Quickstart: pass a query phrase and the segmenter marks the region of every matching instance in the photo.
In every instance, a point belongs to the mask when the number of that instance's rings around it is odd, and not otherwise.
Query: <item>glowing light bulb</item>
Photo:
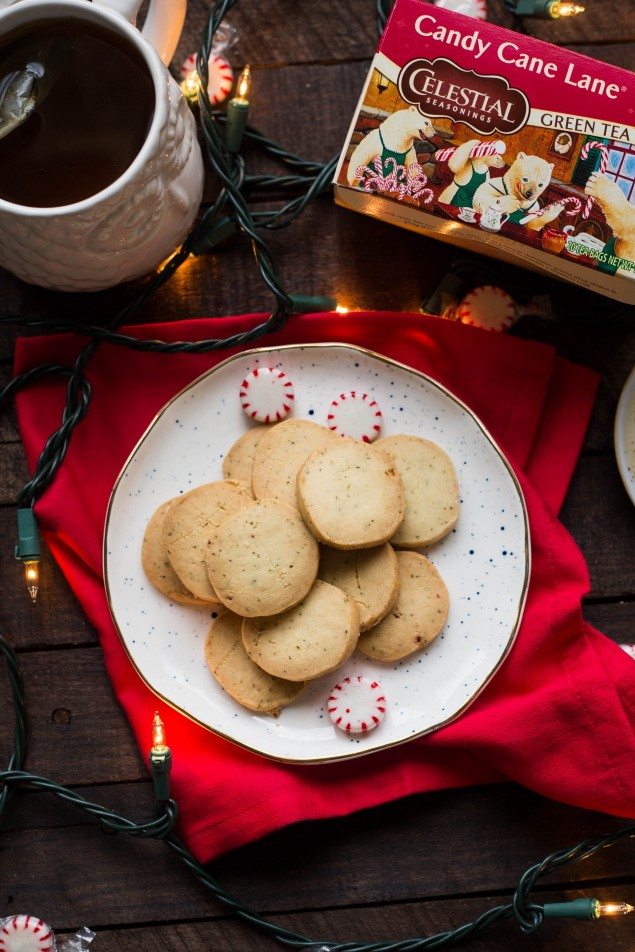
[[[196,70],[192,70],[182,81],[180,85],[181,90],[186,98],[190,101],[196,101],[198,98],[198,93],[201,86],[200,79]]]
[[[239,77],[236,90],[236,95],[233,101],[238,100],[247,103],[249,98],[249,94],[251,86],[251,74],[250,65],[246,64]]]
[[[556,19],[562,17],[571,17],[585,12],[585,7],[575,2],[569,2],[569,0],[557,0],[549,4],[547,10],[547,14],[549,18]]]
[[[33,602],[36,601],[39,589],[39,559],[24,560],[24,571],[27,590]]]
[[[163,753],[168,750],[166,739],[164,723],[161,718],[157,710],[154,714],[152,728],[152,747],[151,754]]]
[[[635,907],[628,903],[624,902],[606,902],[596,901],[594,913],[595,918],[606,917],[623,916],[635,912]]]

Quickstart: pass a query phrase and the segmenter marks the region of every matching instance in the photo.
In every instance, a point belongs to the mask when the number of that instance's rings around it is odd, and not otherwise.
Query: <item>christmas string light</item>
[[[507,10],[520,17],[530,17],[542,19],[555,19],[572,17],[585,12],[585,7],[580,4],[566,0],[504,0],[504,4]]]
[[[228,103],[227,107],[226,148],[232,153],[238,153],[241,147],[249,111],[249,97],[251,85],[251,73],[250,66],[246,65],[242,71],[238,80],[235,95]]]

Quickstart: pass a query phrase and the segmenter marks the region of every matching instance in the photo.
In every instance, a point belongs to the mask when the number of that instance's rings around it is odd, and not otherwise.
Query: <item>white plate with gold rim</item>
[[[104,543],[105,583],[113,618],[131,662],[147,685],[166,703],[212,731],[256,753],[282,761],[316,763],[346,759],[396,745],[441,727],[460,715],[494,675],[512,646],[522,616],[530,572],[528,517],[521,489],[505,457],[475,415],[447,390],[423,374],[371,352],[341,343],[253,349],[224,361],[186,387],[162,409],[134,449],[115,484],[108,507]],[[374,663],[357,653],[336,672],[312,682],[298,700],[275,717],[251,713],[234,702],[213,679],[205,664],[203,649],[211,612],[170,602],[147,582],[140,561],[142,538],[150,516],[161,502],[203,483],[222,478],[221,461],[231,445],[251,425],[238,404],[239,383],[256,366],[282,366],[294,382],[296,398],[294,416],[325,424],[328,404],[340,392],[360,389],[373,395],[383,412],[383,434],[410,433],[436,442],[448,452],[456,467],[461,497],[460,517],[454,531],[426,552],[441,573],[450,591],[450,612],[444,631],[429,648],[398,663]],[[324,704],[331,688],[341,677],[362,673],[381,681],[387,701],[387,714],[378,729],[354,738],[333,727]]]
[[[614,442],[617,464],[624,486],[634,505],[635,505],[635,366],[629,376],[622,390],[616,412],[614,431]]]

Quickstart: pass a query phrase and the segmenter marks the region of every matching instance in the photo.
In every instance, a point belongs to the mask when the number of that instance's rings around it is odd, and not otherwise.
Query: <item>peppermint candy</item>
[[[228,62],[221,56],[212,53],[208,60],[208,96],[212,104],[218,104],[226,99],[233,87],[233,71]],[[184,60],[180,68],[180,76],[185,79],[189,77],[192,72],[196,72],[197,66],[197,54],[193,53]]]
[[[285,418],[290,411],[294,400],[293,384],[284,371],[276,368],[259,367],[250,372],[242,381],[239,394],[242,408],[246,415],[259,422],[266,423],[276,422]]]
[[[486,19],[487,15],[487,9],[485,0],[434,0],[434,5],[460,13],[469,16],[480,19]]]
[[[2,927],[0,931],[0,952],[54,952],[56,945],[52,929],[41,919],[27,915],[20,915],[1,920]]]
[[[333,724],[345,733],[354,734],[366,733],[376,728],[385,716],[386,708],[386,700],[381,687],[377,681],[359,675],[352,677],[347,677],[333,687],[328,698],[327,709]]]
[[[378,437],[382,427],[382,413],[376,401],[366,393],[355,391],[347,393],[342,393],[331,402],[327,416],[327,426],[338,435],[370,443]]]
[[[458,313],[459,320],[463,323],[489,330],[501,332],[510,327],[516,319],[516,311],[513,299],[503,289],[490,285],[475,288],[467,294],[459,306]]]

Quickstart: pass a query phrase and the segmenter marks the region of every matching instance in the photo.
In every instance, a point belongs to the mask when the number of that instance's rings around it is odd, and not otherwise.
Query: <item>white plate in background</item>
[[[616,458],[621,477],[631,501],[635,504],[635,366],[629,376],[623,388],[617,407],[614,429],[614,442]]]

